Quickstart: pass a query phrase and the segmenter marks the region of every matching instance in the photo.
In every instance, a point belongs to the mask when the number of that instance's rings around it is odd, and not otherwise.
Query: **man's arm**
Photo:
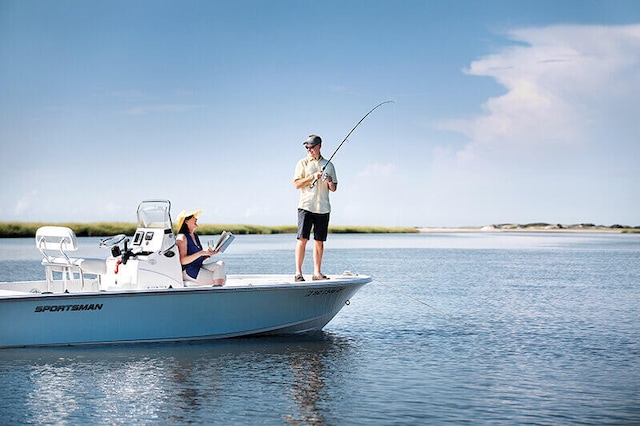
[[[308,176],[296,179],[295,178],[293,182],[296,188],[296,189],[300,189],[304,187],[309,186],[314,180],[315,179],[320,179],[322,174],[319,172],[316,174],[312,174]]]

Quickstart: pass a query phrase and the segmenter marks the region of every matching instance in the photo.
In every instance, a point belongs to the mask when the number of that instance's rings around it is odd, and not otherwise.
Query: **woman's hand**
[[[206,249],[201,251],[202,255],[202,256],[209,257],[210,257],[219,253],[220,251],[219,249],[215,250],[211,248]]]

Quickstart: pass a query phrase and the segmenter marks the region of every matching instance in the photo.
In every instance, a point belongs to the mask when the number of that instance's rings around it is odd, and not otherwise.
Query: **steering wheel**
[[[100,241],[100,247],[103,247],[110,248],[118,245],[126,239],[128,237],[124,234],[119,234],[114,236],[105,238],[101,240]]]

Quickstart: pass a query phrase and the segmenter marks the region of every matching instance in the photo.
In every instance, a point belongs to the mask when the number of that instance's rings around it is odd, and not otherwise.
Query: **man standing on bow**
[[[313,280],[324,280],[329,279],[322,273],[321,268],[324,246],[328,232],[329,217],[331,209],[329,198],[329,191],[335,192],[337,188],[337,178],[333,164],[323,158],[320,152],[322,141],[318,135],[311,135],[303,144],[308,152],[308,156],[300,160],[295,167],[294,182],[295,187],[300,190],[300,200],[298,206],[298,223],[297,244],[295,253],[296,267],[295,282],[305,281],[302,272],[302,268],[305,255],[306,245],[310,237],[311,227],[314,231],[314,269]]]

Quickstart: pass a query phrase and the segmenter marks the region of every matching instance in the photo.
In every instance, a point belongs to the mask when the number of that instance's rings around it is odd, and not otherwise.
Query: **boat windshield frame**
[[[137,210],[137,228],[173,229],[170,213],[171,204],[169,200],[145,200],[140,203]]]

